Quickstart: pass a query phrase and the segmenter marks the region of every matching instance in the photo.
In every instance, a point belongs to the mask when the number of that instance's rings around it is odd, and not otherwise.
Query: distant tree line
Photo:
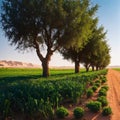
[[[106,32],[104,32],[104,27],[98,27],[98,19],[95,15],[99,5],[92,5],[90,0],[7,0],[3,0],[2,4],[1,19],[2,27],[9,41],[12,45],[16,46],[16,49],[23,50],[30,49],[34,49],[36,52],[38,57],[42,63],[43,73],[43,77],[49,77],[49,63],[52,56],[54,52],[59,51],[63,55],[65,59],[71,59],[75,64],[75,73],[79,73],[79,67],[80,63],[83,63],[87,72],[91,66],[94,71],[95,66],[97,70],[105,68],[110,62],[110,53],[109,55],[110,50],[109,46],[106,40]]]

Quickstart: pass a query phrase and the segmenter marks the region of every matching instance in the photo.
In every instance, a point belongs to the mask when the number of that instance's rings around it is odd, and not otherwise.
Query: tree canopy
[[[82,59],[87,60],[83,58],[85,58],[87,53],[85,53],[86,51],[85,47],[86,48],[87,45],[90,49],[90,45],[88,44],[91,43],[90,40],[92,38],[93,34],[94,26],[96,26],[98,22],[98,18],[93,16],[95,15],[93,14],[89,14],[91,15],[91,19],[92,23],[90,28],[91,32],[90,33],[88,37],[87,35],[87,42],[82,45],[83,46],[75,45],[74,47],[74,45],[68,48],[64,46],[60,49],[60,53],[63,55],[64,59],[70,60],[75,63],[75,73],[79,73],[79,71],[80,63],[84,60]],[[95,11],[98,9],[94,9],[94,14],[95,12]],[[90,51],[92,50],[88,50]],[[84,43],[84,40],[83,41]]]
[[[95,66],[98,71],[98,68],[102,68],[106,67],[110,62],[110,48],[108,44],[107,45],[106,36],[106,32],[104,32],[104,27],[101,26],[101,27],[94,26],[93,32],[91,38],[89,40],[88,44],[84,47],[83,52],[84,53],[82,57],[82,62],[86,68],[87,72],[90,66],[91,66],[94,71],[94,68]],[[105,59],[106,63],[106,64],[103,62]],[[104,67],[102,67],[103,65]]]
[[[47,77],[48,75],[49,77],[49,62],[51,58],[51,57],[55,51],[60,49],[63,46],[69,47],[70,46],[76,46],[82,47],[86,42],[91,32],[91,29],[90,29],[92,22],[91,16],[93,16],[97,8],[97,5],[94,6],[90,5],[90,1],[88,0],[4,0],[2,6],[2,11],[1,15],[2,19],[1,19],[3,30],[5,31],[5,35],[7,36],[9,41],[12,45],[16,46],[17,49],[22,50],[31,49],[35,49],[37,54],[39,58],[42,63],[43,71],[43,76]],[[42,50],[44,50],[46,54],[43,54]]]
[[[104,27],[100,26],[99,28],[98,25],[98,19],[96,18],[97,19],[93,19],[93,23],[91,27],[92,32],[91,33],[90,37],[88,37],[88,41],[87,44],[84,45],[83,48],[80,49],[79,46],[76,50],[76,47],[72,47],[68,48],[65,47],[60,50],[62,51],[60,51],[62,55],[63,55],[65,59],[68,59],[75,63],[75,73],[78,73],[79,71],[79,67],[81,62],[85,67],[87,72],[89,70],[89,66],[90,68],[91,66],[93,71],[95,66],[96,68],[96,70],[105,68],[110,62],[110,48],[108,44],[107,45],[106,36],[106,32],[104,32]]]

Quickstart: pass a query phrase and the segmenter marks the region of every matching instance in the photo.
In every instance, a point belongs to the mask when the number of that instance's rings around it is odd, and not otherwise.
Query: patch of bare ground
[[[113,114],[112,115],[111,120],[120,120],[120,72],[119,72],[115,70],[109,69],[107,76],[109,89],[107,96],[107,98],[109,102],[109,104],[112,109]]]

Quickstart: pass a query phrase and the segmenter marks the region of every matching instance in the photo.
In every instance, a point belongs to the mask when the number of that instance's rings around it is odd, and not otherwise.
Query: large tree
[[[89,4],[89,0],[4,0],[2,6],[1,20],[3,29],[8,39],[11,44],[11,45],[15,45],[17,49],[24,50],[31,48],[36,50],[37,55],[42,63],[43,72],[43,76],[47,77],[48,75],[49,77],[49,62],[54,52],[63,46],[66,46],[77,45],[81,46],[81,43],[85,43],[90,32],[91,21],[90,18],[90,14],[93,14],[94,9],[96,9],[96,7],[91,8]]]
[[[60,53],[63,55],[64,59],[71,60],[75,65],[75,73],[79,73],[80,68],[81,54],[82,54],[81,49],[77,50],[79,49],[76,49],[76,47],[71,47],[67,48],[63,47],[65,48],[60,49]]]
[[[101,27],[94,26],[94,28],[92,32],[92,35],[88,43],[87,45],[86,43],[86,45],[82,51],[84,53],[82,57],[82,62],[84,65],[86,69],[86,71],[88,71],[90,66],[92,67],[92,69],[93,71],[95,66],[97,70],[101,65],[102,68],[102,64],[105,68],[109,63],[110,61],[110,53],[109,55],[110,50],[109,46],[106,41],[105,38],[106,40],[106,32],[104,32],[104,27],[101,26]]]
[[[75,65],[75,73],[79,73],[80,68],[80,64],[82,61],[80,60],[83,60],[84,53],[83,51],[84,47],[88,44],[91,37],[92,35],[93,37],[93,28],[94,30],[93,26],[95,26],[97,24],[98,20],[98,18],[93,16],[95,15],[95,14],[98,7],[97,5],[93,7],[86,12],[90,13],[87,15],[89,15],[89,19],[91,22],[90,28],[90,32],[86,34],[83,35],[86,35],[87,41],[86,43],[84,39],[81,39],[80,41],[80,38],[77,44],[75,45],[73,45],[70,47],[63,46],[60,50],[60,53],[63,55],[64,59],[71,60]],[[80,20],[84,22],[84,19]],[[82,28],[85,29],[85,26]]]
[[[96,70],[102,69],[106,67],[108,64],[109,66],[110,60],[110,49],[109,45],[108,45],[106,40],[102,40],[104,41],[99,41],[99,44],[98,44],[96,52],[97,52],[96,59],[95,60],[95,64]]]

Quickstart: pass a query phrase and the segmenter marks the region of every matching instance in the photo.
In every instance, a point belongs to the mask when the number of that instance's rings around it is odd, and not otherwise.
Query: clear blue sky
[[[103,25],[107,31],[107,36],[109,46],[110,44],[111,50],[111,64],[109,65],[120,65],[120,53],[119,55],[120,49],[120,0],[91,0],[93,4],[98,3],[99,7],[99,10],[98,10],[96,15],[99,17],[99,25]],[[15,60],[25,62],[29,62],[37,64],[41,64],[41,63],[38,58],[35,52],[34,51],[27,53],[29,52],[22,53],[24,52],[19,52],[17,49],[16,51],[14,46],[10,46],[8,41],[7,38],[5,38],[4,34],[0,28],[0,60]],[[68,61],[64,60],[58,53],[54,53],[54,55],[52,57],[50,64],[50,66],[62,66],[75,65]],[[0,4],[1,4],[1,0],[0,0]]]

